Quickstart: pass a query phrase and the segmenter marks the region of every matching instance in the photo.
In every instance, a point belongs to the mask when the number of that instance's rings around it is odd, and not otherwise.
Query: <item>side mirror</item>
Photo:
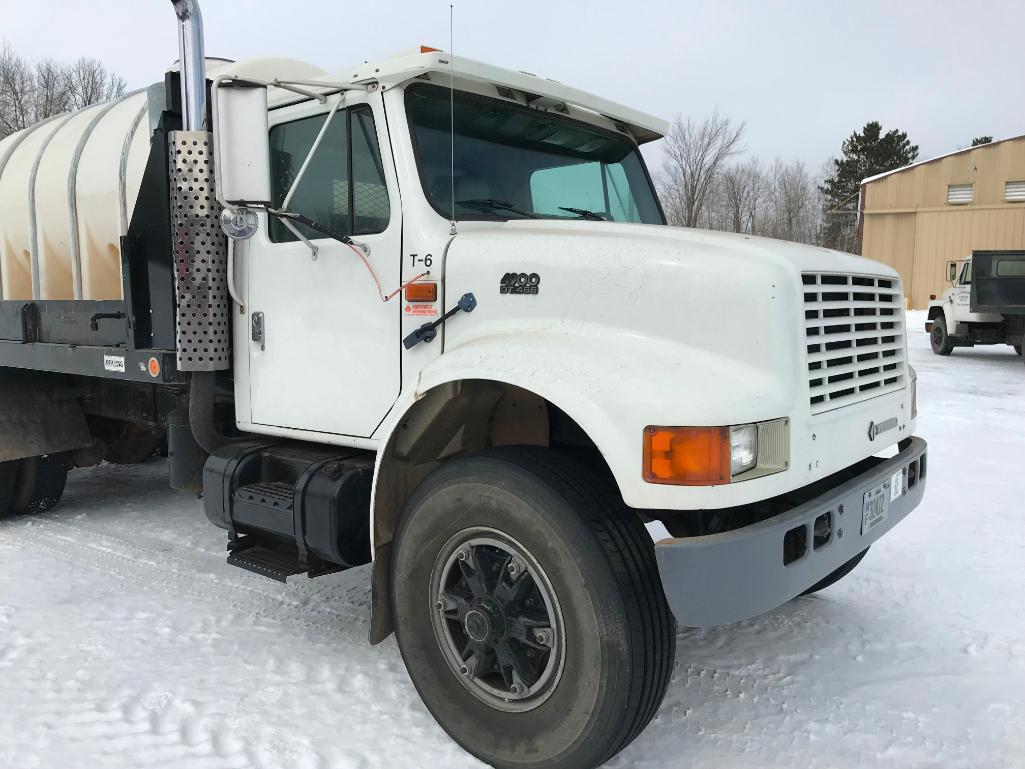
[[[217,78],[214,82],[211,95],[214,136],[215,190],[219,202],[227,208],[243,208],[249,206],[266,207],[271,205],[270,161],[269,144],[267,90],[266,86],[244,81]]]
[[[958,272],[957,267],[957,262],[953,261],[948,261],[947,266],[948,282],[954,283],[956,281]]]

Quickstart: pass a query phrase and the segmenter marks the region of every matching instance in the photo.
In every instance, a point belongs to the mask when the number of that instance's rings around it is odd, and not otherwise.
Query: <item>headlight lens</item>
[[[755,467],[757,463],[758,453],[758,433],[756,424],[745,425],[730,427],[730,452],[731,476],[735,477],[740,474]]]

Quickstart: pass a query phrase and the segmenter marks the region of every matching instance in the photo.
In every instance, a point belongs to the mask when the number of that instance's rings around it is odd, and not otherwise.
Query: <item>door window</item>
[[[966,262],[962,270],[959,283],[963,286],[967,286],[971,284],[972,276],[972,262]]]
[[[338,111],[332,120],[289,204],[289,211],[303,214],[340,235],[362,235],[382,232],[387,227],[390,217],[390,207],[382,162],[372,112],[367,106]],[[274,126],[270,131],[272,182],[272,197],[275,208],[281,206],[324,124],[327,115],[321,114]],[[281,221],[271,218],[270,239],[276,243],[296,241],[296,237]],[[311,240],[325,237],[311,228],[295,225],[302,234]]]

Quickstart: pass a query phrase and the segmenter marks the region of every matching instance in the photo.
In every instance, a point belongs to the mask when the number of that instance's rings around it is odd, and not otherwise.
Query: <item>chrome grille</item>
[[[859,402],[903,388],[906,382],[905,330],[900,283],[896,278],[832,273],[803,273],[802,278],[811,412],[818,413]]]

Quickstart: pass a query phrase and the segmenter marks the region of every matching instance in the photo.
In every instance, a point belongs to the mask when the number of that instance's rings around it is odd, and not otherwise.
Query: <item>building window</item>
[[[1005,183],[1005,202],[1025,202],[1025,181],[1009,181]]]
[[[971,203],[973,198],[973,184],[955,184],[948,186],[947,203],[953,205],[962,205]]]

